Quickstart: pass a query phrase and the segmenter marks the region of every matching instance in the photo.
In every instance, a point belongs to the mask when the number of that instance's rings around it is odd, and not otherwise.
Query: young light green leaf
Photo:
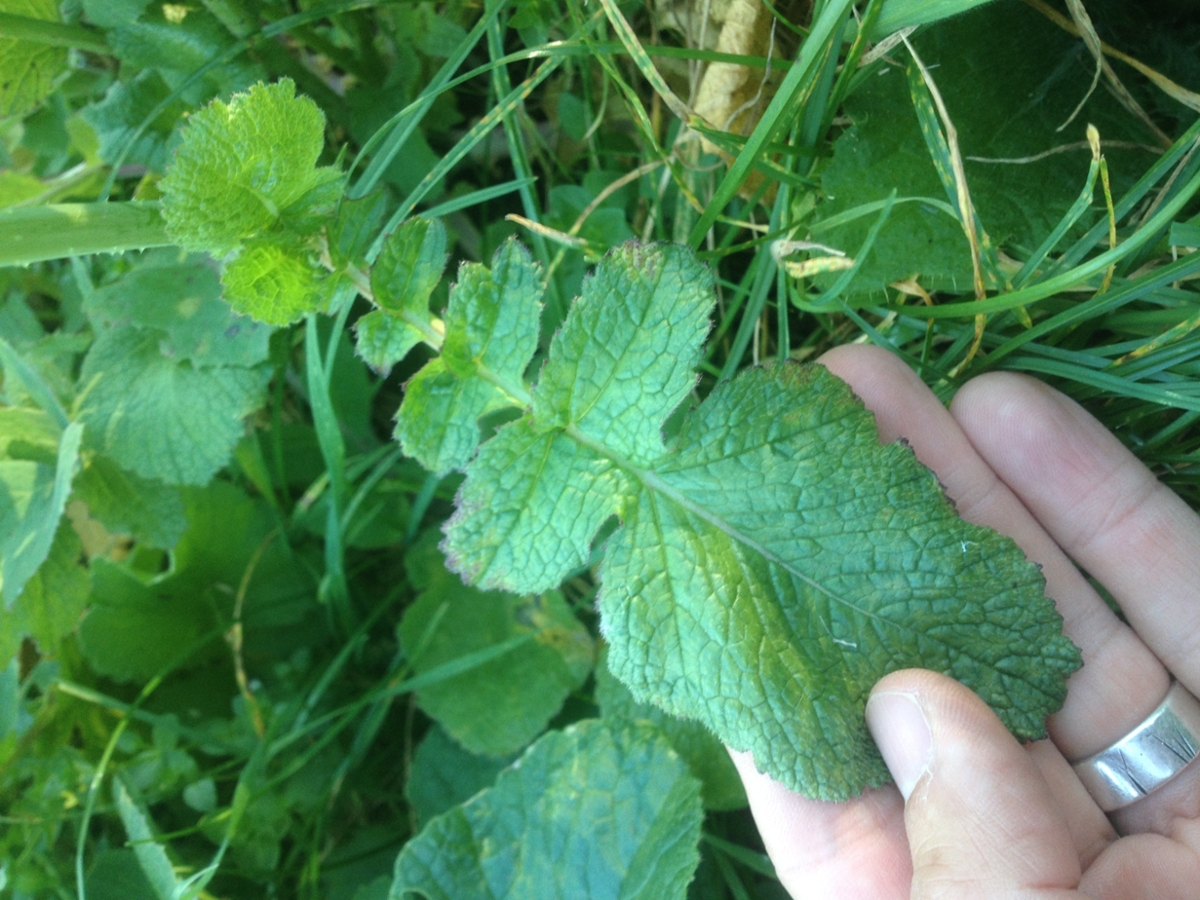
[[[407,900],[415,895],[431,900],[516,900],[535,896],[544,900],[683,900],[699,859],[697,844],[702,816],[698,784],[657,730],[643,723],[614,730],[600,720],[590,720],[542,737],[515,765],[501,773],[494,787],[433,820],[405,846],[397,860],[389,900]]]
[[[341,179],[337,169],[315,166],[324,144],[324,115],[309,98],[295,96],[294,84],[289,78],[270,85],[259,84],[227,103],[216,100],[190,118],[166,177],[159,183],[163,193],[162,210],[169,236],[184,248],[224,255],[248,239],[278,227],[285,230],[289,220],[312,214],[312,206],[325,204],[331,199],[321,188]]]
[[[370,274],[373,299],[379,308],[360,319],[356,327],[358,354],[376,371],[385,372],[406,356],[413,346],[433,333],[429,304],[430,296],[440,280],[446,261],[446,233],[440,221],[417,218],[406,221],[388,236]],[[356,203],[366,203],[370,198],[364,198]]]
[[[523,373],[536,349],[541,312],[539,270],[523,247],[512,239],[501,246],[493,257],[491,271],[479,264],[466,264],[460,269],[458,284],[452,289],[445,318],[446,336],[442,356],[426,365],[408,384],[404,400],[397,415],[395,434],[407,454],[438,475],[463,467],[474,453],[480,438],[478,419],[486,413],[514,404],[524,398]]]
[[[866,696],[882,674],[908,665],[938,669],[961,679],[986,699],[1018,737],[1037,738],[1065,694],[1065,676],[1080,664],[1077,649],[1061,635],[1061,620],[1042,592],[1044,580],[1010,540],[958,519],[932,474],[902,445],[879,446],[872,418],[845,386],[820,366],[785,365],[749,371],[717,388],[684,422],[674,447],[664,450],[659,428],[688,391],[712,300],[709,276],[682,248],[625,246],[607,256],[566,319],[525,417],[500,429],[470,464],[444,544],[451,565],[481,587],[531,593],[556,584],[587,560],[595,534],[611,514],[623,524],[608,540],[600,600],[603,632],[610,643],[610,667],[638,699],[704,722],[727,744],[752,752],[763,771],[808,796],[841,800],[889,778],[863,723]]]
[[[205,484],[228,460],[243,431],[242,419],[262,404],[271,369],[263,364],[255,367],[230,366],[201,368],[163,356],[157,331],[126,326],[100,332],[83,363],[79,382],[84,392],[80,417],[92,429],[97,448],[123,467],[143,477],[175,484]]]
[[[593,651],[591,639],[558,592],[526,597],[472,589],[443,567],[437,547],[430,543],[408,551],[410,579],[423,590],[414,604],[407,609],[398,631],[401,645],[418,674],[521,635],[533,635],[533,639],[480,666],[417,691],[418,705],[471,753],[502,756],[526,747],[546,726],[572,689],[580,687],[592,668]]]
[[[68,48],[9,37],[0,37],[0,119],[22,115],[39,105],[53,89],[55,80],[66,67],[68,59]],[[57,3],[53,0],[0,0],[0,13],[38,20],[60,22]]]
[[[221,277],[225,299],[234,310],[269,325],[281,326],[289,324],[320,309],[325,301],[323,273],[306,259],[302,249],[272,240],[256,240],[249,243],[242,252],[226,265]]]

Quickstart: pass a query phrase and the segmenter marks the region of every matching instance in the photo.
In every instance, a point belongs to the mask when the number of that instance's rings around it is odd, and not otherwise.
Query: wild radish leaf
[[[163,356],[156,331],[125,326],[101,332],[81,366],[80,385],[86,391],[80,417],[89,427],[99,449],[125,468],[141,476],[174,484],[204,484],[228,461],[243,432],[242,419],[262,404],[271,370],[266,366],[201,368]]]
[[[930,472],[902,445],[879,446],[872,418],[843,383],[818,366],[781,365],[751,370],[720,386],[684,421],[672,448],[664,448],[660,428],[689,391],[713,301],[711,275],[682,248],[626,245],[609,254],[589,279],[554,341],[525,416],[499,429],[471,462],[443,543],[451,565],[479,587],[529,593],[549,589],[586,562],[597,530],[614,514],[622,524],[607,541],[599,604],[611,668],[639,700],[706,723],[725,743],[752,752],[763,771],[810,796],[841,800],[889,778],[862,721],[866,697],[878,677],[899,667],[922,666],[948,672],[981,693],[1018,737],[1037,738],[1065,694],[1064,676],[1079,665],[1078,651],[1061,634],[1061,619],[1042,593],[1043,579],[1010,540],[958,519]]]
[[[747,798],[739,775],[723,745],[710,729],[697,720],[678,718],[651,704],[636,702],[630,692],[608,669],[606,651],[597,662],[595,673],[595,697],[604,718],[615,726],[625,722],[644,720],[658,728],[687,765],[693,775],[700,780],[705,809],[717,810],[741,809],[747,805]]]
[[[416,691],[420,707],[471,753],[500,756],[522,749],[544,729],[572,689],[578,689],[591,671],[593,657],[592,639],[557,591],[527,597],[476,590],[445,569],[435,544],[427,542],[410,549],[405,559],[411,581],[422,593],[406,611],[398,631],[401,645],[418,674],[467,655],[524,635],[530,638],[504,654],[463,673]]]
[[[357,324],[357,352],[376,371],[384,372],[401,359],[433,329],[428,300],[441,277],[446,261],[446,233],[439,220],[418,219],[407,220],[389,235],[371,271],[371,284],[374,301],[379,308],[361,318]],[[365,199],[348,203],[363,203],[372,198]],[[343,238],[346,233],[340,232],[336,237]]]
[[[479,264],[466,264],[459,270],[459,281],[451,291],[445,319],[446,336],[442,356],[428,363],[407,385],[405,399],[397,415],[395,434],[406,453],[439,475],[463,466],[473,454],[481,437],[477,422],[483,414],[514,404],[513,390],[523,394],[522,375],[536,349],[541,309],[539,271],[526,250],[514,240],[509,240],[495,252],[490,270]],[[535,591],[556,585],[547,584]]]
[[[255,84],[247,93],[235,95],[228,104],[216,99],[189,119],[167,176],[159,183],[163,193],[162,210],[170,238],[184,248],[224,255],[249,238],[278,227],[286,231],[289,221],[310,215],[314,208],[332,200],[326,189],[341,177],[336,169],[315,165],[324,145],[324,116],[314,102],[306,97],[296,97],[293,81],[284,79],[272,85]]]
[[[67,67],[68,49],[47,44],[0,36],[0,118],[20,116],[39,105],[53,89],[55,79]],[[53,0],[0,0],[0,13],[56,22],[60,21],[57,3]]]
[[[658,731],[645,723],[614,730],[601,720],[588,720],[540,739],[490,787],[465,804],[431,820],[404,848],[397,859],[389,900],[419,896],[432,900],[512,900],[535,897],[545,900],[682,900],[699,859],[696,847],[702,816],[698,784]]]

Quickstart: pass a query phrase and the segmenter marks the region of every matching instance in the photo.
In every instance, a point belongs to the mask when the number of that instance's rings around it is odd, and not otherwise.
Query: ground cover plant
[[[0,0],[0,897],[782,897],[721,743],[752,750],[764,771],[809,796],[843,799],[888,777],[861,721],[866,692],[886,670],[924,664],[970,683],[1021,738],[1037,737],[1079,661],[1033,567],[1007,539],[961,521],[905,445],[879,445],[872,420],[842,384],[810,361],[831,345],[865,340],[897,352],[946,400],[969,377],[997,367],[1035,373],[1080,400],[1193,506],[1199,506],[1200,241],[1199,25],[1171,0],[1139,5],[956,0],[380,2]]]

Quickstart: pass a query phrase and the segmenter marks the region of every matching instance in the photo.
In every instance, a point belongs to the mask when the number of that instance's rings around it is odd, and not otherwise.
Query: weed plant
[[[1179,0],[1132,5],[1090,0],[1087,13],[1041,0],[821,0],[748,4],[676,0],[447,0],[440,2],[217,0],[165,5],[138,0],[0,0],[0,787],[0,894],[17,898],[385,898],[421,881],[426,846],[465,866],[452,831],[516,817],[511,843],[545,828],[582,859],[608,839],[569,816],[629,791],[654,807],[683,846],[637,897],[781,898],[728,759],[708,730],[639,704],[607,671],[595,602],[602,543],[557,589],[526,597],[468,589],[446,570],[437,544],[463,477],[407,458],[391,435],[407,383],[437,356],[440,317],[408,356],[364,348],[364,322],[384,300],[372,266],[402,223],[440,221],[450,273],[427,284],[428,310],[445,310],[461,263],[490,263],[513,235],[527,247],[544,289],[535,372],[592,267],[628,241],[684,244],[713,274],[717,304],[692,403],[745,368],[775,360],[809,361],[840,343],[871,342],[902,356],[945,401],[969,378],[996,368],[1031,373],[1079,400],[1192,506],[1200,509],[1200,120],[1200,25]],[[207,254],[183,250],[161,215],[190,126],[260,84],[291,85],[323,126],[288,240]],[[573,896],[573,863],[543,866],[532,849],[511,896]],[[636,780],[555,795],[563,761]],[[302,134],[275,133],[276,159],[304,155]],[[239,289],[255,296],[257,322],[229,311]],[[725,18],[758,10],[739,45]],[[493,409],[482,421],[486,437],[513,416]],[[236,283],[234,259],[267,260]],[[298,167],[260,181],[282,191]],[[630,723],[598,738],[597,720]]]

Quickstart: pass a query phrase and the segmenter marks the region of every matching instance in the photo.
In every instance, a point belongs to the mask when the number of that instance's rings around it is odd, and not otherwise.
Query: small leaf
[[[429,322],[428,299],[440,280],[446,259],[446,233],[440,221],[417,218],[406,221],[387,237],[380,254],[371,271],[371,284],[375,302],[380,308],[397,313],[409,312],[424,322]]]
[[[600,720],[590,720],[544,736],[490,787],[472,800],[434,819],[399,853],[389,899],[400,900],[416,895],[432,900],[516,900],[533,897],[548,900],[683,900],[699,859],[697,847],[702,816],[698,784],[656,729],[642,724],[613,730]]]
[[[83,552],[81,541],[69,522],[63,520],[58,527],[46,559],[25,585],[13,608],[7,611],[0,605],[0,667],[15,656],[24,637],[32,639],[44,655],[54,655],[60,640],[75,629],[87,603],[89,588],[89,572],[79,563]]]
[[[288,78],[271,85],[257,84],[246,93],[235,95],[228,104],[216,99],[189,119],[166,177],[159,183],[163,193],[162,210],[169,236],[182,247],[224,255],[248,239],[310,212],[314,195],[323,202],[329,199],[317,189],[341,178],[336,169],[315,166],[324,144],[324,117],[317,105],[305,97],[295,97],[294,83]]]
[[[490,271],[480,264],[465,264],[459,271],[459,282],[451,291],[446,317],[446,336],[442,357],[426,365],[409,384],[397,417],[395,434],[406,454],[439,475],[464,466],[476,449],[480,436],[477,420],[486,413],[515,404],[514,391],[524,394],[522,375],[536,349],[541,312],[539,271],[526,250],[512,239],[496,250]]]
[[[528,597],[481,591],[467,586],[441,566],[439,550],[431,543],[409,550],[410,575],[415,584],[425,578],[420,596],[406,611],[399,628],[400,641],[417,674],[525,634],[534,638],[483,664],[417,691],[418,705],[471,753],[502,756],[523,748],[545,728],[570,691],[580,686],[591,670],[593,651],[591,639],[558,592]]]
[[[428,300],[441,278],[446,260],[446,233],[440,221],[417,218],[406,221],[388,236],[370,274],[374,302],[379,308],[360,319],[357,325],[357,352],[377,372],[385,373],[433,330]],[[345,242],[345,233],[340,231],[338,237]]]
[[[324,274],[308,262],[299,251],[272,241],[254,241],[225,266],[222,278],[225,299],[235,311],[267,324],[277,326],[288,325],[321,308],[327,298],[323,289]]]
[[[335,266],[340,269],[350,265],[365,265],[365,254],[387,215],[390,205],[386,194],[381,189],[358,199],[343,199],[336,216],[328,226],[328,241],[331,258]],[[444,266],[444,258],[439,265]]]
[[[358,320],[355,326],[356,352],[373,370],[385,376],[395,364],[403,359],[423,337],[422,332],[399,316],[385,310],[377,309],[368,313]]]

